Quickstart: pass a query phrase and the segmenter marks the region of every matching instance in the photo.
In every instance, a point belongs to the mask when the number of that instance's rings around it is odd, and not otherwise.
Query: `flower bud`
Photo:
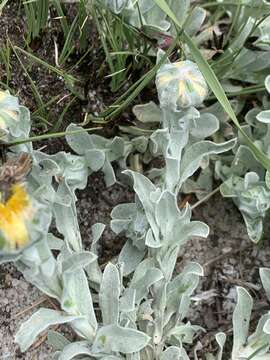
[[[206,81],[199,70],[197,65],[191,61],[187,60],[174,63],[169,63],[162,65],[157,74],[156,83],[160,103],[161,107],[168,107],[173,110],[177,110],[193,106],[197,106],[201,104],[206,97],[208,91]]]

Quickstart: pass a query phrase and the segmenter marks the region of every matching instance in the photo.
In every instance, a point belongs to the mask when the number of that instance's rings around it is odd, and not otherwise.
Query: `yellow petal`
[[[29,220],[31,213],[32,215],[31,207],[28,195],[25,189],[22,185],[14,185],[12,188],[12,193],[8,201],[5,203],[0,202],[0,229],[9,245],[9,247],[13,249],[25,245],[29,240],[29,236],[26,224],[26,221]]]
[[[25,222],[24,221],[19,215],[13,213],[8,217],[8,221],[5,220],[7,219],[1,219],[0,222],[0,228],[5,237],[5,238],[8,242],[11,249],[13,249],[17,247],[21,247],[27,243],[29,239],[29,237]],[[1,210],[0,213],[1,215]]]
[[[179,81],[179,96],[181,97],[185,94],[186,90],[186,86],[184,80],[180,80],[182,81]]]
[[[168,75],[163,75],[158,77],[158,81],[159,85],[163,85],[171,81],[173,77],[172,76],[171,74],[166,74]]]
[[[28,195],[25,189],[22,185],[17,184],[12,187],[12,194],[6,204],[6,208],[10,211],[18,214],[23,212],[28,208],[30,204]]]

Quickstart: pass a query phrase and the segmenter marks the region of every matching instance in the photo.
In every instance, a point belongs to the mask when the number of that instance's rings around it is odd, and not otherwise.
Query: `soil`
[[[194,210],[194,217],[207,223],[211,230],[208,239],[193,239],[185,247],[180,255],[176,270],[177,273],[189,261],[196,261],[204,267],[205,275],[194,297],[194,302],[190,316],[193,322],[207,328],[207,335],[200,335],[199,339],[208,350],[216,348],[212,342],[214,333],[222,330],[229,334],[231,333],[231,318],[236,299],[236,286],[242,286],[248,289],[255,299],[253,323],[255,324],[259,317],[265,310],[265,304],[258,273],[258,268],[269,266],[270,253],[270,245],[268,237],[258,245],[252,244],[248,238],[242,217],[231,201],[222,198],[218,194]],[[14,340],[14,336],[19,327],[38,307],[45,306],[50,307],[55,306],[35,288],[26,282],[18,271],[11,265],[0,266],[0,359],[48,359],[52,351],[46,344],[46,336],[39,338],[27,353],[21,354]],[[89,247],[91,240],[91,225],[97,222],[102,222],[107,225],[101,240],[100,255],[100,262],[104,264],[119,253],[125,239],[112,233],[109,228],[111,210],[116,204],[132,201],[133,195],[129,190],[117,185],[106,188],[101,174],[97,173],[90,176],[87,189],[79,193],[77,206],[79,223],[85,247]],[[94,47],[89,55],[88,74],[93,74],[84,79],[85,67],[77,68],[73,75],[88,83],[87,95],[82,84],[84,96],[73,103],[64,119],[62,126],[70,122],[82,122],[86,111],[96,113],[112,102],[117,95],[112,95],[108,87],[108,83],[97,83],[94,79],[96,71],[95,59],[100,66],[100,55]],[[38,86],[44,103],[57,94],[62,101],[49,108],[52,124],[59,117],[67,103],[70,93],[62,78],[34,63],[29,68],[29,59],[22,55],[21,60],[27,67],[29,74]],[[5,42],[7,33],[13,45],[24,47],[23,35],[26,31],[23,10],[19,9],[18,0],[8,2],[0,19],[1,34],[0,39],[0,46]],[[21,102],[33,111],[37,108],[27,76],[14,53],[11,58],[12,78],[9,85],[20,98]],[[35,55],[54,65],[55,60],[54,43],[53,38],[58,35],[59,27],[55,25],[42,34],[42,38],[31,42]],[[63,140],[51,140],[46,144],[48,153],[67,148]],[[0,64],[0,81],[6,82],[5,66]],[[41,129],[40,124],[36,122],[36,128]]]

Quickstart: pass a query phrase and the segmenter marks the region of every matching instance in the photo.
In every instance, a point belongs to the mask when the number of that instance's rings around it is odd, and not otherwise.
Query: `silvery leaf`
[[[263,220],[270,205],[270,193],[264,182],[259,181],[259,177],[255,172],[246,173],[245,178],[244,178],[233,175],[221,185],[220,190],[223,196],[228,197],[232,197],[241,212],[245,222],[250,239],[255,242],[259,241],[262,235],[263,229]]]
[[[197,139],[204,139],[214,134],[219,128],[219,121],[216,116],[210,113],[202,113],[201,116],[194,121],[195,125],[190,130],[190,134]]]
[[[120,301],[119,307],[121,312],[130,312],[135,310],[135,302],[136,290],[128,288],[127,287],[124,291],[123,295],[121,296]]]
[[[199,264],[195,263],[190,263],[184,268],[182,272],[175,277],[168,285],[168,292],[167,299],[168,297],[167,305],[168,311],[167,309],[168,315],[167,313],[168,320],[174,312],[176,312],[182,309],[186,310],[189,305],[189,296],[193,293],[199,282],[199,277],[203,276],[203,268]]]
[[[232,356],[234,359],[238,359],[240,349],[245,346],[248,335],[248,331],[249,327],[251,313],[253,305],[253,301],[251,296],[249,294],[245,289],[241,287],[237,287],[237,304],[234,311],[233,316],[233,345]]]
[[[159,269],[154,267],[154,264],[152,260],[148,258],[141,262],[135,271],[133,277],[129,286],[129,288],[137,290],[136,291],[136,303],[138,303],[147,295],[149,287],[157,282],[163,278],[163,274],[162,273]]]
[[[148,144],[148,138],[144,136],[139,136],[137,137],[132,139],[131,142],[133,146],[135,152],[137,151],[142,154],[146,152]]]
[[[106,226],[104,224],[100,223],[96,223],[91,227],[92,233],[92,235],[91,252],[97,255],[98,255],[98,242],[102,235],[104,231]],[[89,280],[95,283],[96,284],[100,284],[102,277],[102,273],[99,266],[97,259],[95,261],[87,266],[85,270],[86,270]]]
[[[55,216],[57,229],[65,238],[66,243],[74,250],[79,251],[82,249],[82,242],[78,223],[75,203],[74,198],[71,204],[67,206],[58,204],[56,203],[53,208]],[[62,182],[57,191],[58,196],[69,196],[73,198],[71,190],[65,182]]]
[[[266,268],[260,268],[259,273],[260,271],[260,277],[265,291],[268,299],[270,302],[270,269]]]
[[[114,170],[110,162],[106,159],[102,168],[102,172],[104,173],[104,179],[107,187],[109,187],[116,183],[116,179],[115,175]]]
[[[270,313],[269,313],[262,315],[257,325],[256,330],[251,336],[249,336],[246,346],[246,351],[254,352],[256,351],[261,354],[267,352],[270,346],[270,334],[269,329]]]
[[[200,330],[204,330],[200,326],[192,325],[188,322],[187,324],[175,326],[169,333],[170,336],[173,336],[179,339],[185,343],[192,344],[194,335]]]
[[[118,324],[119,314],[119,299],[121,292],[121,283],[118,268],[110,262],[105,268],[103,274],[102,280],[100,285],[99,298],[99,303],[102,315],[103,324],[106,325],[114,324]]]
[[[221,144],[216,144],[212,142],[208,141],[202,141],[194,144],[189,147],[185,152],[182,159],[181,164],[181,184],[195,172],[198,168],[203,157],[207,155],[213,154],[217,154],[222,153],[231,149],[235,146],[237,140],[233,139],[229,141]]]
[[[190,5],[190,0],[185,0],[179,1],[169,0],[168,3],[171,9],[175,15],[180,24],[183,25],[186,18],[187,17]]]
[[[148,343],[150,339],[147,335],[139,331],[114,325],[109,325],[100,328],[97,333],[92,349],[93,353],[98,353],[102,352],[110,354],[112,352],[120,352],[124,354],[128,354],[139,351],[145,347]]]
[[[159,238],[158,237],[159,230],[154,216],[154,209],[155,205],[154,204],[151,200],[151,193],[153,193],[156,191],[156,187],[154,185],[148,178],[141,174],[129,170],[125,170],[124,173],[132,176],[134,181],[134,189],[138,196],[144,208],[146,215],[146,216],[154,234],[155,238]]]
[[[55,325],[67,323],[73,321],[79,317],[77,315],[71,316],[65,314],[61,312],[50,309],[41,308],[36,312],[25,322],[21,326],[15,337],[15,342],[19,344],[22,352],[26,351],[34,342],[37,336],[51,325]]]
[[[261,111],[257,116],[257,118],[260,122],[268,124],[270,124],[270,110],[264,110],[266,111]]]
[[[154,123],[156,122],[161,123],[162,121],[162,113],[160,109],[153,101],[150,102],[146,104],[138,105],[134,106],[132,110],[134,114],[140,122],[145,123]]]
[[[226,340],[226,334],[225,334],[221,332],[215,335],[216,340],[219,346],[219,351],[217,355],[217,359],[215,360],[222,360],[223,350]]]
[[[91,356],[92,356],[93,355],[90,349],[90,344],[86,341],[76,341],[78,342],[71,343],[65,346],[58,359],[59,360],[70,360],[75,358],[78,356],[86,355]],[[89,359],[93,359],[94,358],[90,357]]]
[[[62,261],[62,271],[74,272],[79,269],[83,268],[92,263],[97,259],[97,255],[89,251],[81,251],[81,252],[70,254],[72,255]]]
[[[141,250],[137,248],[137,247],[133,245],[131,240],[127,240],[123,247],[122,248],[118,258],[118,262],[123,264],[124,268],[123,269],[123,275],[126,276],[133,272],[137,267],[141,261],[144,257],[145,253],[145,250]]]
[[[180,348],[174,346],[170,346],[161,354],[160,359],[161,360],[180,360],[182,359],[181,355],[181,351]]]
[[[63,240],[55,236],[51,233],[48,233],[47,238],[48,245],[51,250],[56,250],[60,251],[64,245],[64,244]]]
[[[145,240],[145,245],[151,248],[157,248],[161,247],[162,244],[161,243],[159,239],[160,238],[156,239],[154,236],[152,229],[148,229]]]
[[[170,281],[174,270],[177,259],[179,252],[179,247],[177,246],[173,247],[171,247],[170,246],[164,255],[165,256],[157,255],[157,260],[166,280],[166,281]]]
[[[71,133],[72,132],[76,131],[81,130],[81,132],[77,134],[70,134],[66,135],[66,140],[69,145],[73,151],[80,155],[84,155],[87,150],[95,148],[91,137],[83,128],[78,126],[74,124],[70,124],[67,128],[66,131]]]
[[[190,36],[193,36],[198,32],[204,21],[206,16],[206,12],[203,8],[197,7],[195,7],[192,12],[190,16],[189,20],[186,25],[185,30]]]
[[[59,273],[57,269],[57,263],[46,241],[41,241],[32,248],[25,249],[23,253],[23,257],[18,261],[16,262],[16,266],[24,275],[25,279],[34,285],[43,292],[49,296],[58,300],[61,295],[62,291],[61,281]]]
[[[270,335],[270,319],[268,319],[264,325],[263,330],[266,334]],[[269,342],[268,343],[269,345]]]
[[[121,233],[121,231],[122,231],[128,227],[129,223],[133,220],[136,215],[136,205],[132,203],[126,203],[124,204],[120,204],[115,206],[111,212],[111,216],[112,220],[110,225],[111,225],[112,230],[117,234]]]
[[[63,335],[58,332],[50,330],[48,332],[47,340],[49,345],[52,346],[55,351],[62,351],[66,345],[70,344],[70,341],[66,339]]]
[[[270,95],[270,75],[268,75],[265,80],[265,85],[268,92]]]
[[[92,231],[93,238],[92,243],[92,245],[95,245],[101,237],[104,231],[106,226],[102,223],[96,223],[91,227]]]
[[[81,316],[78,320],[73,322],[72,325],[77,332],[82,336],[87,339],[92,340],[95,334],[97,327],[97,322],[94,311],[91,294],[86,276],[83,270],[78,270],[72,273],[68,272],[63,273],[63,294],[61,300],[61,308],[65,310],[69,314]]]
[[[161,232],[165,242],[167,239],[165,238],[170,236],[169,235],[172,231],[174,226],[181,217],[181,213],[178,207],[176,195],[166,190],[161,194],[161,195],[156,206],[155,211],[155,216],[156,222],[159,226]]]
[[[135,282],[133,281],[130,287],[136,290],[136,303],[138,303],[144,298],[145,298],[149,290],[149,287],[163,278],[163,274],[162,273],[159,269],[155,268],[151,268],[146,271],[146,272],[139,280]]]
[[[93,171],[97,172],[99,170],[104,166],[105,158],[106,158],[105,155],[104,151],[94,149],[90,149],[85,152],[85,158],[87,166]]]

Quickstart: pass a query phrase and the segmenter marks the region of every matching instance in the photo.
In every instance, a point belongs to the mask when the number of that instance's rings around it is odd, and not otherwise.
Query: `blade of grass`
[[[7,39],[6,44],[4,42],[3,44],[0,48],[0,62],[5,65],[6,82],[6,86],[8,86],[9,82],[11,79],[11,49],[8,41]]]
[[[41,111],[47,108],[59,99],[61,95],[60,96],[59,94],[55,96],[48,101],[49,102],[44,103],[42,107],[38,108],[34,111],[32,112],[32,116],[38,116]]]
[[[85,0],[80,0],[79,7],[79,18],[80,42],[80,48],[81,50],[85,50],[87,48],[88,40],[88,39],[91,35],[90,30],[89,17],[87,13],[87,6]]]
[[[64,78],[64,80],[71,83],[78,82],[78,80],[71,75],[66,73],[63,71],[51,65],[45,61],[28,52],[21,48],[17,46],[14,46],[14,50],[15,49],[22,53],[31,58],[36,62],[45,67],[49,70]]]
[[[77,23],[78,23],[79,15],[77,14],[74,19],[70,27],[62,50],[60,56],[59,60],[59,64],[62,65],[66,60],[72,52],[74,50],[74,46],[72,43],[73,38],[76,31]]]
[[[99,17],[97,13],[98,9],[94,6],[92,8],[93,13],[93,17],[96,25],[97,31],[98,31],[101,42],[106,58],[109,68],[111,73],[114,73],[116,70],[113,63],[112,59],[110,55],[110,52],[107,45],[106,39],[102,30],[102,27],[100,22]]]
[[[54,126],[53,125],[52,131],[58,131],[58,130],[60,127],[63,121],[65,115],[69,109],[70,107],[74,102],[77,98],[75,95],[67,104],[63,110],[57,121]]]
[[[20,58],[18,54],[10,40],[9,41],[13,51],[21,66],[30,83],[31,88],[37,104],[40,108],[44,108],[44,103],[40,94],[34,82],[28,72],[26,68]],[[45,111],[42,115],[42,117],[46,118],[46,113]]]
[[[111,105],[102,113],[97,117],[89,115],[89,121],[91,120],[97,123],[102,123],[111,121],[124,110],[127,106],[131,104],[132,102],[139,94],[150,81],[155,77],[156,73],[160,67],[166,60],[174,49],[178,41],[180,34],[177,35],[172,43],[169,48],[161,58],[161,60],[151,69],[145,74],[134,84]]]
[[[269,157],[258,148],[252,141],[244,131],[241,126],[224,91],[221,85],[214,72],[202,55],[200,51],[195,44],[188,34],[183,30],[182,32],[184,40],[188,46],[200,70],[204,76],[210,88],[214,94],[241,134],[242,134],[251,150],[253,151],[254,155],[263,166],[268,170],[270,170],[270,161]],[[177,28],[181,29],[180,24],[176,17],[168,5],[165,0],[153,0],[167,15],[174,23]]]
[[[3,1],[0,5],[0,17],[2,14],[2,12],[8,1],[9,0],[3,0]]]
[[[102,127],[92,127],[94,128],[89,128],[71,131],[67,131],[61,132],[51,133],[30,137],[26,139],[20,139],[9,142],[4,144],[6,146],[13,146],[31,142],[39,141],[48,139],[53,138],[57,138],[62,137],[68,135],[75,135],[86,131],[87,132],[94,131],[102,129]]]
[[[61,4],[59,0],[52,0],[52,3],[56,9],[59,17],[63,32],[65,36],[65,38],[67,37],[69,30],[69,28],[66,17],[63,11]]]

